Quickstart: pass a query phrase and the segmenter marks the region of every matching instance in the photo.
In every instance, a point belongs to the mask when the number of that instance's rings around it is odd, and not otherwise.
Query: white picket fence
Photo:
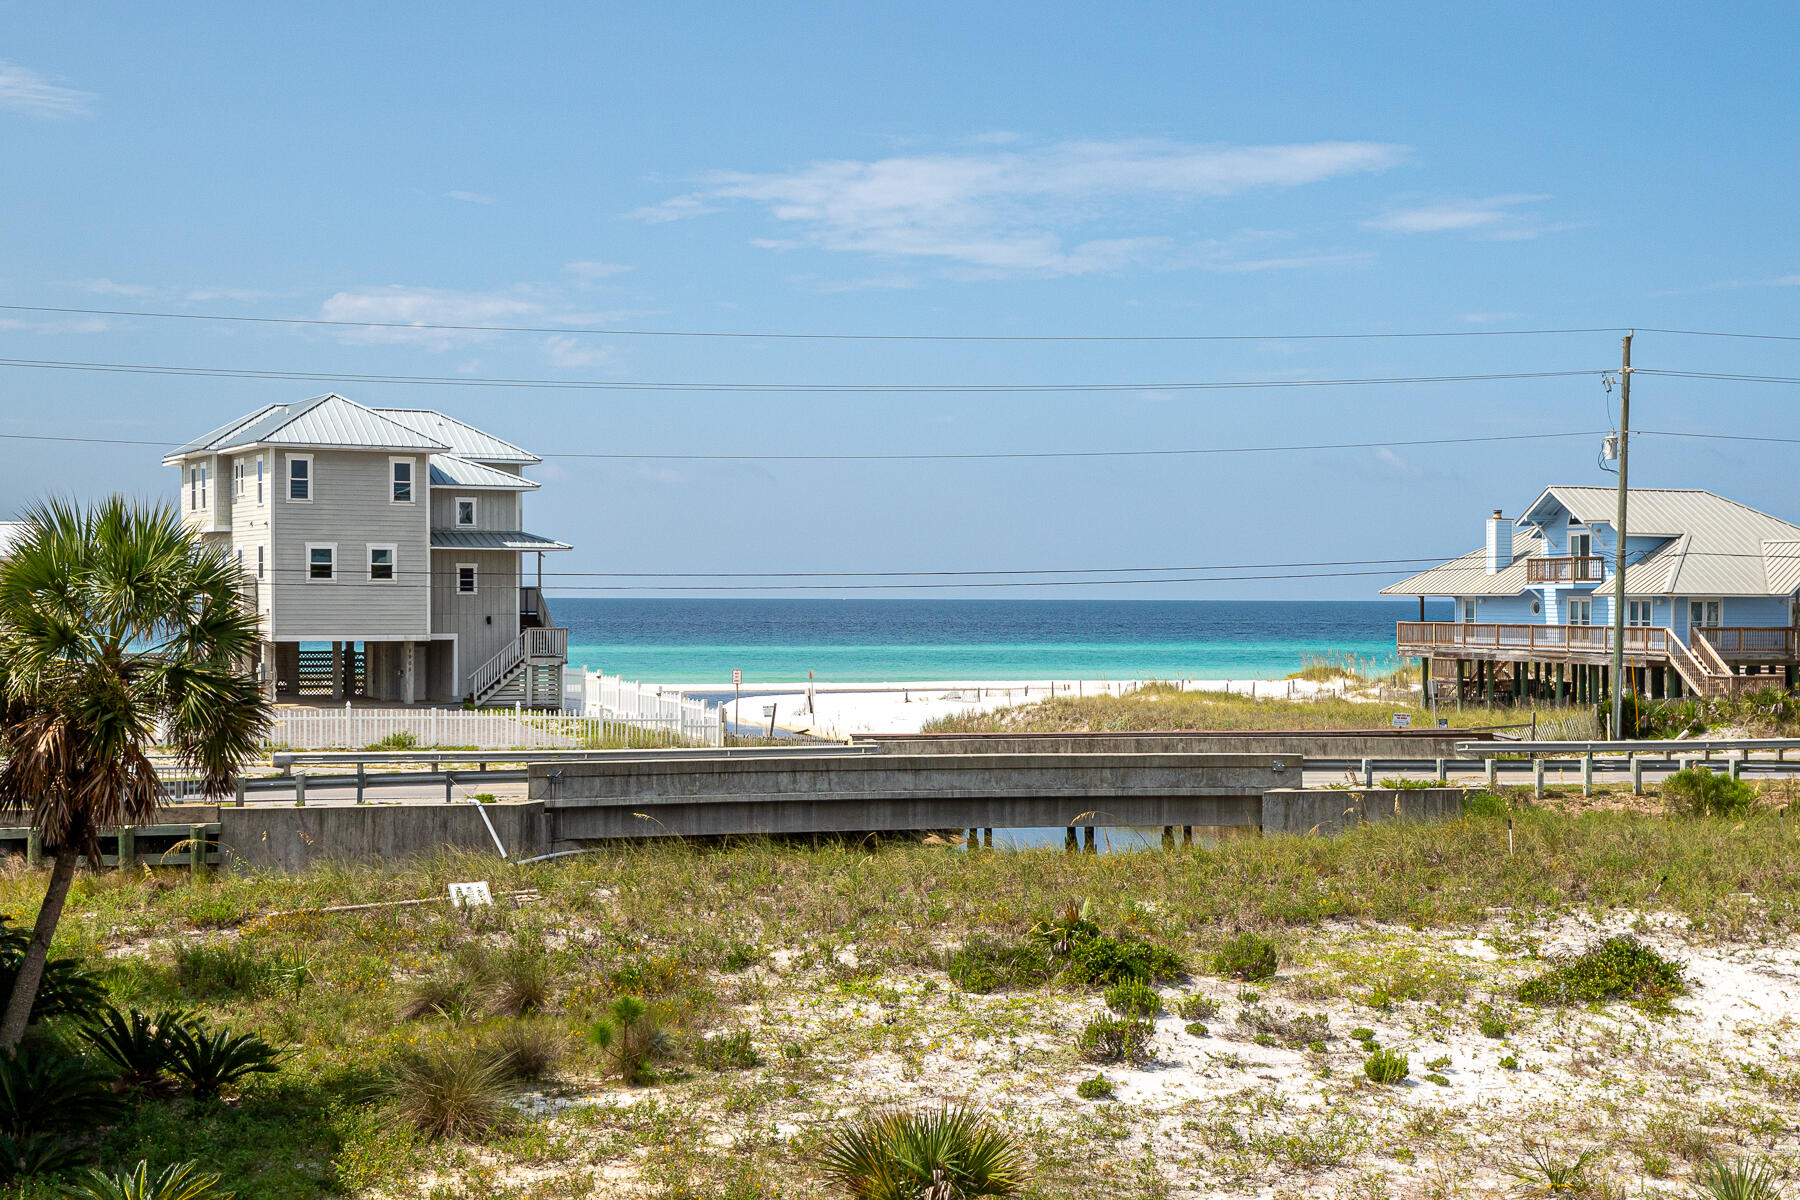
[[[511,712],[491,710],[321,708],[277,710],[267,740],[268,746],[298,750],[356,750],[372,748],[593,749],[720,744],[720,727],[716,717],[709,724],[683,713],[631,715]]]
[[[724,725],[720,708],[675,690],[628,681],[601,671],[565,671],[565,711],[577,712],[584,718],[630,723],[647,722],[677,730],[684,744],[715,746],[722,745]]]

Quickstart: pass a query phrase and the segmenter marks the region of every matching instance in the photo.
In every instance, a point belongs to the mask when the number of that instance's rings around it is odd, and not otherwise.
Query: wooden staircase
[[[471,678],[471,702],[477,707],[517,707],[537,709],[559,709],[562,702],[562,671],[566,662],[567,628],[531,627],[523,630],[517,638],[474,672]]]
[[[1691,648],[1670,631],[1667,640],[1667,650],[1670,663],[1695,695],[1703,697],[1729,696],[1740,690],[1749,679],[1739,677],[1721,657],[1703,635],[1694,637]]]

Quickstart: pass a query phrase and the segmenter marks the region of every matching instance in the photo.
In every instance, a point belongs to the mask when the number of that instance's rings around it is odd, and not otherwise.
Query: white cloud
[[[1521,319],[1522,314],[1511,312],[1478,312],[1465,314],[1460,317],[1461,321],[1471,324],[1492,324],[1506,322]]]
[[[632,269],[627,265],[595,260],[579,260],[566,263],[563,270],[583,286],[590,286],[604,279]]]
[[[1516,210],[1550,199],[1548,195],[1514,194],[1496,196],[1479,200],[1455,201],[1391,209],[1381,216],[1364,222],[1365,227],[1396,233],[1470,232],[1500,240],[1519,240],[1532,238],[1565,226],[1550,226],[1532,220],[1529,215]]]
[[[324,320],[451,325],[503,325],[542,313],[543,303],[528,289],[522,287],[490,292],[469,292],[423,287],[393,285],[340,291],[324,301],[319,314]],[[441,349],[494,336],[478,330],[375,328],[339,330],[343,340],[370,343],[405,343]]]
[[[1258,189],[1293,187],[1387,168],[1402,160],[1404,148],[1379,142],[1332,142],[1240,147],[1132,139],[1070,142],[1028,149],[993,148],[964,153],[818,162],[793,172],[767,174],[719,173],[706,177],[701,188],[636,212],[640,219],[665,222],[713,212],[732,202],[753,204],[796,230],[792,237],[760,239],[756,244],[779,250],[808,248],[938,260],[978,275],[1075,275],[1099,273],[1166,259],[1181,250],[1169,236],[1135,236],[1072,240],[1076,231],[1097,223],[1116,228],[1121,210],[1135,204],[1184,205]]]
[[[91,333],[104,332],[114,328],[108,319],[99,317],[77,317],[47,320],[34,320],[0,317],[0,330],[41,333]]]
[[[548,357],[552,364],[561,367],[592,367],[606,365],[615,358],[615,348],[607,345],[597,345],[574,335],[555,335],[545,339],[544,346]]]
[[[461,202],[487,206],[496,205],[497,198],[488,194],[463,190],[454,190],[445,193],[446,198]]]
[[[91,293],[107,295],[140,296],[151,294],[157,289],[149,285],[123,283],[104,278],[74,280],[72,286]]]
[[[89,114],[97,97],[92,93],[53,85],[32,69],[0,61],[0,108],[38,117],[55,118],[84,116]]]

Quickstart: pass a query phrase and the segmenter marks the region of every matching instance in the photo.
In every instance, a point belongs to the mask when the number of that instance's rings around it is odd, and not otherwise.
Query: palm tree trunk
[[[51,943],[76,870],[80,847],[69,838],[57,849],[46,893],[0,1024],[0,1051],[10,1051],[16,1048],[24,1035],[46,964]]]

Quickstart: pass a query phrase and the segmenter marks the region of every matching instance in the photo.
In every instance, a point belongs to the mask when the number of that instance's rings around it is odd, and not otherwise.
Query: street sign
[[[1405,729],[1410,728],[1410,713],[1397,712],[1392,715],[1392,726],[1397,729]]]

